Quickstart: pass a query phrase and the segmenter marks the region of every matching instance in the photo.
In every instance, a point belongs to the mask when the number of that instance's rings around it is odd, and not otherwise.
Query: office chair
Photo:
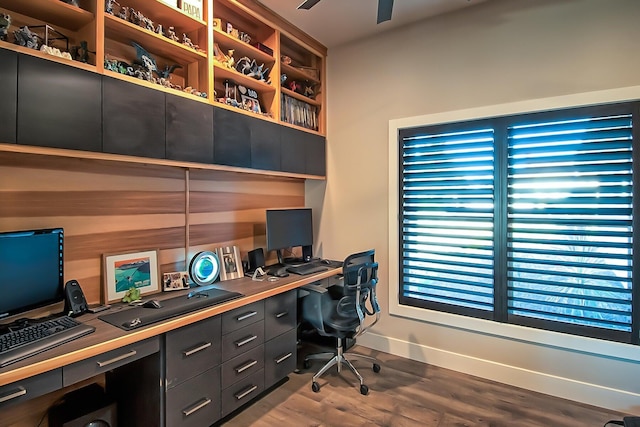
[[[377,274],[378,264],[374,261],[375,249],[364,252],[349,255],[343,262],[343,283],[332,287],[328,289],[314,284],[303,286],[310,293],[303,298],[302,310],[303,318],[311,324],[321,336],[329,336],[337,339],[336,351],[309,355],[304,358],[304,367],[309,368],[312,360],[329,360],[312,378],[312,390],[317,393],[320,389],[317,379],[333,366],[337,364],[337,371],[341,373],[343,363],[353,372],[360,382],[360,393],[367,396],[369,389],[364,383],[364,379],[353,365],[350,360],[366,360],[373,363],[373,371],[377,373],[381,370],[375,358],[362,355],[344,352],[343,345],[344,340],[348,338],[355,338],[362,334],[377,322],[380,316],[380,309],[376,295]],[[365,324],[366,316],[376,316],[372,323]]]

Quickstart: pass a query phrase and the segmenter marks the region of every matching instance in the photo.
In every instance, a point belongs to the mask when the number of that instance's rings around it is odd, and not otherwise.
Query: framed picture
[[[237,246],[232,246],[230,247],[221,247],[216,249],[216,253],[221,263],[220,276],[221,281],[239,278],[244,276],[239,250]]]
[[[157,250],[151,250],[147,251],[121,254],[103,254],[104,276],[103,303],[120,302],[130,288],[135,288],[140,291],[140,295],[144,295],[156,293],[160,291],[157,254]]]
[[[180,290],[189,288],[189,275],[186,271],[184,272],[171,272],[163,274],[163,291],[169,291]]]
[[[257,113],[261,113],[261,110],[260,105],[258,99],[253,98],[246,95],[241,95],[241,98],[244,109]]]

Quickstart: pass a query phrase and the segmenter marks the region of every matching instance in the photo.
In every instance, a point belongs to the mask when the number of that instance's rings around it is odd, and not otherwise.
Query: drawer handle
[[[136,355],[138,353],[134,350],[132,350],[132,351],[109,360],[103,362],[99,361],[97,363],[98,367],[102,368],[109,365],[128,358]]]
[[[0,404],[27,394],[27,390],[26,389],[22,387],[18,387],[17,390],[1,397],[0,398]]]
[[[278,364],[279,364],[286,360],[292,356],[292,354],[290,351],[288,354],[284,355],[277,359],[275,359],[275,363]]]
[[[189,409],[186,409],[182,411],[184,415],[188,417],[199,410],[203,408],[212,402],[212,400],[208,398],[207,397],[204,401]]]
[[[254,335],[246,338],[241,341],[236,341],[235,343],[237,347],[240,347],[249,343],[258,338],[256,335]]]
[[[188,357],[200,351],[204,350],[212,345],[211,341],[198,347],[191,349],[192,350],[183,351],[183,355],[186,357]]]
[[[237,317],[236,320],[238,321],[242,321],[254,316],[258,314],[257,311],[252,311]]]
[[[278,319],[288,315],[288,311],[283,311],[283,312],[276,314],[275,318],[276,317]]]
[[[242,366],[235,368],[236,373],[238,374],[250,368],[258,363],[258,361],[254,360],[252,361],[251,361]]]
[[[248,395],[257,389],[259,387],[256,385],[252,385],[254,386],[251,386],[247,389],[239,394],[236,394],[235,396],[237,400],[240,400]]]

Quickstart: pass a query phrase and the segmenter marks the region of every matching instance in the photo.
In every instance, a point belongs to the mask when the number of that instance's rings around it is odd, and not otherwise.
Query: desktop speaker
[[[312,254],[313,250],[312,245],[307,245],[309,246],[303,246],[302,249],[302,257],[305,262],[307,262],[311,261],[312,257]]]
[[[265,264],[264,252],[262,248],[258,248],[248,252],[248,271],[254,271],[258,268],[264,266]]]
[[[88,310],[88,306],[83,292],[79,284],[76,280],[69,280],[65,285],[64,294],[65,292],[65,306],[64,310],[65,314],[68,314],[74,316],[80,315]]]

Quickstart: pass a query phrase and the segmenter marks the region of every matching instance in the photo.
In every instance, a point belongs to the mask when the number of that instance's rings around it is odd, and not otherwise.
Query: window
[[[636,103],[620,104],[495,118],[476,121],[400,130],[399,198],[400,226],[399,235],[400,275],[399,300],[402,304],[574,334],[637,344],[638,326],[632,314],[640,309],[640,302],[633,298],[633,120]]]

